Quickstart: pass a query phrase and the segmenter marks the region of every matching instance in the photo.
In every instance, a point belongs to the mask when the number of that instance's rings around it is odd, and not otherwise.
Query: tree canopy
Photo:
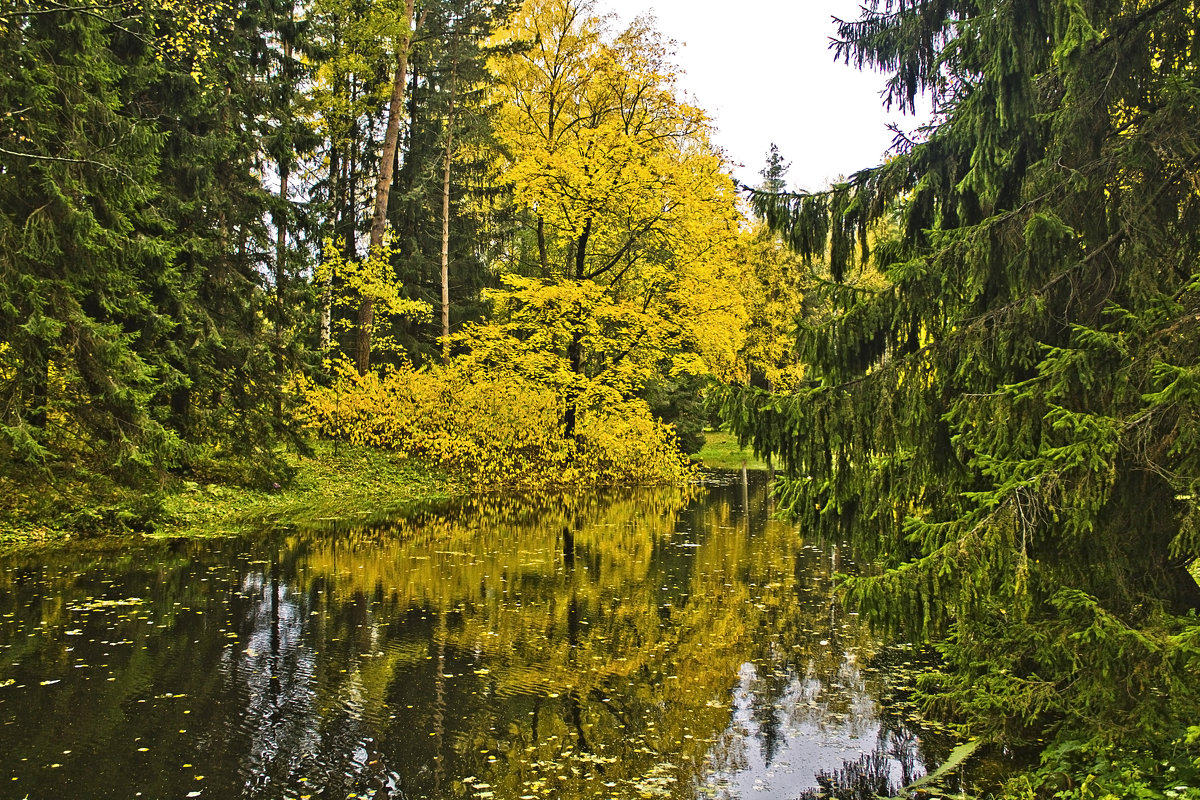
[[[876,566],[874,573],[848,582],[849,594],[878,623],[937,643],[951,669],[922,687],[926,701],[969,719],[972,731],[1014,743],[1056,734],[1134,744],[1157,736],[1182,736],[1184,722],[1198,718],[1197,586],[1187,568],[1200,554],[1200,447],[1196,372],[1200,291],[1200,84],[1196,8],[1191,2],[874,0],[857,20],[838,23],[837,57],[890,72],[886,100],[911,109],[921,91],[935,99],[935,121],[886,161],[819,193],[757,192],[752,203],[799,255],[827,266],[829,318],[808,323],[799,337],[808,386],[789,396],[749,389],[731,392],[726,410],[741,435],[784,464],[783,501],[810,525],[851,535]],[[853,280],[864,267],[879,271],[882,285],[864,287]]]
[[[577,0],[529,1],[502,34],[515,43],[512,52],[494,61],[501,110],[496,128],[521,225],[502,270],[535,279],[555,295],[554,313],[568,335],[558,345],[577,375],[637,393],[657,377],[670,380],[731,371],[745,314],[735,281],[739,215],[724,158],[709,142],[710,124],[704,112],[682,100],[670,58],[672,45],[645,17],[613,36],[591,3]],[[509,280],[508,299],[497,304],[508,313],[539,304],[536,283]],[[573,401],[566,407],[566,430],[572,430]]]

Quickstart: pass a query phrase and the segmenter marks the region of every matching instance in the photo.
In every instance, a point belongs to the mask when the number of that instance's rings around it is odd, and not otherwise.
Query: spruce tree
[[[290,315],[274,313],[274,336],[267,335],[268,292],[287,277],[272,266],[277,249],[265,221],[278,204],[261,180],[266,147],[264,121],[280,117],[266,89],[276,50],[270,42],[290,17],[257,2],[239,4],[230,29],[204,29],[222,9],[215,4],[82,7],[34,2],[0,17],[0,103],[11,110],[0,127],[0,384],[4,400],[0,421],[0,461],[65,465],[137,481],[177,467],[210,468],[231,454],[242,459],[236,477],[273,481],[273,446],[289,426],[282,412],[282,372],[299,361],[300,350],[277,335],[284,332],[295,342]]]
[[[725,410],[739,434],[785,467],[780,499],[811,528],[854,538],[866,573],[847,582],[848,598],[890,631],[938,643],[948,670],[921,685],[930,706],[967,721],[972,731],[1013,743],[1054,735],[1124,742],[1168,741],[1200,716],[1200,626],[1194,613],[1200,594],[1188,568],[1200,554],[1200,90],[1198,21],[1193,3],[1107,0],[872,0],[857,21],[838,23],[837,55],[855,64],[889,70],[887,101],[911,109],[921,91],[935,98],[936,119],[921,136],[901,140],[895,157],[821,193],[754,195],[754,205],[797,253],[827,265],[832,318],[807,325],[799,337],[810,386],[784,397],[749,388],[730,392]],[[880,271],[885,285],[868,292],[851,281],[864,263]]]
[[[304,308],[281,305],[305,300],[286,261],[279,265],[278,233],[267,221],[283,219],[286,209],[262,178],[268,162],[287,158],[281,138],[289,138],[297,127],[287,124],[289,93],[271,81],[296,68],[277,42],[295,39],[289,9],[270,1],[248,0],[236,4],[235,23],[216,44],[204,78],[199,82],[167,60],[139,90],[140,111],[155,119],[164,136],[158,183],[158,205],[168,225],[161,230],[145,232],[170,244],[171,257],[144,274],[172,328],[160,343],[163,364],[154,403],[158,413],[188,444],[181,465],[202,474],[268,485],[279,477],[275,445],[292,431],[281,388],[288,371],[304,364],[302,319],[313,317]]]
[[[786,190],[786,175],[790,168],[792,162],[785,162],[776,143],[771,143],[768,151],[766,164],[760,172],[763,181],[757,189],[762,193],[779,193]]]
[[[157,239],[133,234],[163,224],[153,204],[162,134],[130,108],[129,86],[149,67],[144,43],[121,49],[118,40],[130,37],[102,15],[54,6],[15,6],[0,21],[0,164],[0,462],[45,463],[59,457],[75,457],[128,471],[170,460],[177,450],[178,439],[150,413],[159,366],[145,344],[172,327],[155,306],[154,292],[142,276],[148,266],[171,254]]]

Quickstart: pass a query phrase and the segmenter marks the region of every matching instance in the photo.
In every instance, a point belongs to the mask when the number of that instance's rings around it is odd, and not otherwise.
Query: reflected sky
[[[483,496],[400,520],[259,531],[228,539],[84,543],[0,558],[0,797],[483,798],[791,798],[816,784],[814,775],[871,750],[888,753],[898,783],[922,768],[921,743],[900,716],[879,706],[884,673],[866,667],[880,647],[831,597],[831,575],[852,568],[839,548],[808,542],[792,524],[774,519],[765,481],[754,475],[747,485],[518,498]]]

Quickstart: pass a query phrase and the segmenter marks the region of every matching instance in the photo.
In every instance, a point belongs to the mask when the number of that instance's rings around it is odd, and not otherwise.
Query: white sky
[[[817,190],[859,169],[879,164],[894,135],[885,126],[891,120],[909,132],[925,120],[885,111],[880,94],[885,78],[879,73],[859,71],[833,59],[828,40],[836,33],[831,17],[858,19],[859,0],[735,0],[732,4],[710,0],[599,0],[598,11],[613,10],[623,24],[650,10],[657,19],[659,30],[679,44],[675,60],[684,73],[679,83],[714,119],[717,130],[715,141],[736,165],[735,178],[752,185],[759,183],[770,142],[775,142],[791,168],[787,176],[790,189]]]

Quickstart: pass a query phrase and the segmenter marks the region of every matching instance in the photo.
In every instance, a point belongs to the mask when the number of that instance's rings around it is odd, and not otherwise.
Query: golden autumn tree
[[[709,141],[710,123],[702,110],[682,100],[670,59],[672,43],[655,30],[652,19],[640,18],[614,37],[588,0],[528,0],[500,37],[515,46],[494,60],[500,104],[497,133],[522,226],[502,270],[526,280],[509,280],[494,297],[498,322],[539,326],[558,333],[546,341],[567,360],[574,382],[565,389],[564,434],[574,435],[578,400],[588,383],[597,381],[636,394],[653,378],[708,374],[733,368],[745,313],[733,279],[739,221],[733,184],[722,157]]]

